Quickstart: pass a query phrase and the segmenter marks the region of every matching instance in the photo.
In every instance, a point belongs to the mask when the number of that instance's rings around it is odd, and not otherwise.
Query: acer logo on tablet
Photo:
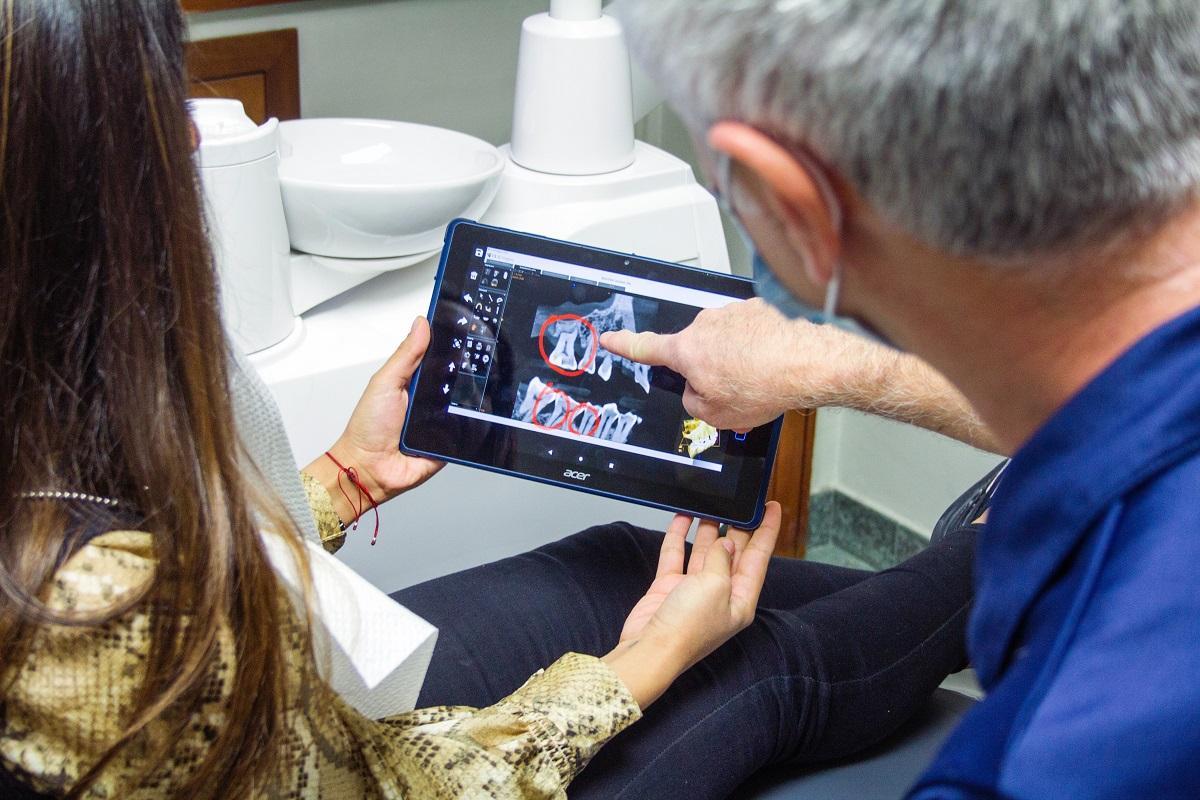
[[[563,476],[569,478],[582,481],[587,480],[591,474],[568,469],[564,471]]]

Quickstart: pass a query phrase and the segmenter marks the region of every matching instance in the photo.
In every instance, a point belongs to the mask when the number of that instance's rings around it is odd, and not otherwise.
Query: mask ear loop
[[[836,310],[840,292],[841,276],[842,271],[840,261],[834,263],[834,265],[831,277],[827,285],[826,293],[822,313],[822,322],[827,323],[831,323],[836,317]]]
[[[842,230],[843,218],[841,206],[825,171],[807,152],[796,148],[791,153],[808,171],[829,214],[835,236],[840,238]],[[822,315],[824,323],[830,323],[835,319],[842,278],[842,264],[840,259],[835,259],[831,277],[827,285]]]
[[[843,222],[841,206],[824,170],[812,157],[802,150],[794,150],[793,154],[808,171],[830,216],[835,235],[840,236]],[[732,158],[725,152],[717,153],[716,185],[713,193],[719,207],[733,218],[737,218],[732,199]],[[842,278],[842,268],[840,258],[834,264],[832,274],[827,286],[820,322],[829,323],[835,319]],[[811,257],[806,253],[805,258]]]
[[[721,151],[717,154],[716,179],[713,194],[719,208],[731,217],[736,216],[732,203],[731,197],[730,182],[732,178],[732,160],[728,153]]]

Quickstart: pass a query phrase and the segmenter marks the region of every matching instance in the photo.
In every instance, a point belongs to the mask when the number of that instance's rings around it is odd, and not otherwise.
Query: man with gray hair
[[[621,0],[614,6],[635,52],[692,128],[710,179],[756,246],[761,294],[793,313],[836,324],[851,318],[865,331],[928,362],[952,387],[911,356],[888,355],[876,345],[850,345],[830,327],[785,319],[758,301],[706,314],[675,336],[608,334],[603,345],[616,353],[672,367],[688,378],[688,408],[727,428],[756,425],[789,406],[840,403],[891,413],[1013,455],[979,546],[969,653],[989,697],[970,713],[912,792],[918,797],[1200,797],[1196,736],[1200,717],[1200,597],[1194,578],[1200,547],[1194,519],[1200,477],[1200,4],[1189,0]]]

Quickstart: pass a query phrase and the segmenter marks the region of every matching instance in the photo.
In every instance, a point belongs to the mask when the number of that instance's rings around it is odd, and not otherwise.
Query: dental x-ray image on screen
[[[542,307],[538,309],[530,335],[541,339],[540,343],[553,342],[553,349],[545,359],[548,365],[567,371],[581,370],[589,375],[594,374],[604,381],[610,380],[614,366],[628,373],[646,393],[650,391],[649,378],[651,367],[615,355],[598,346],[598,337],[609,331],[627,330],[634,332],[653,329],[658,307],[657,302],[616,292],[600,307],[590,308],[569,303],[559,308]]]
[[[524,392],[513,412],[513,417],[549,429],[562,428],[607,441],[627,443],[634,428],[644,422],[645,401],[628,395],[628,386],[622,387],[622,370],[628,372],[645,394],[650,393],[649,366],[624,361],[599,347],[599,338],[604,332],[623,329],[639,330],[632,296],[613,293],[606,302],[582,304],[567,302],[556,306],[538,306],[529,335],[537,344],[538,359],[526,359],[531,378],[523,384]],[[639,298],[638,304],[644,308],[643,319],[648,320],[657,309],[657,303]],[[613,376],[614,362],[619,362],[616,381]]]
[[[413,391],[412,410],[402,443],[411,451],[627,499],[743,522],[753,517],[765,491],[765,470],[774,448],[777,424],[738,436],[690,416],[683,406],[684,378],[669,369],[634,362],[603,349],[599,338],[609,331],[672,333],[685,329],[703,308],[715,308],[751,295],[753,287],[742,279],[699,271],[469,223],[457,223],[445,254],[431,317],[434,337]]]
[[[629,361],[603,349],[598,342],[604,332],[626,329],[634,332],[679,330],[693,319],[696,309],[659,299],[653,299],[551,276],[523,274],[510,291],[504,325],[527,330],[529,336],[507,335],[502,357],[508,359],[519,382],[509,416],[545,431],[561,431],[600,441],[631,445],[674,454],[689,416],[681,405],[682,378],[669,370]],[[507,409],[507,400],[493,405],[493,409]],[[708,448],[701,448],[688,457],[696,458]]]

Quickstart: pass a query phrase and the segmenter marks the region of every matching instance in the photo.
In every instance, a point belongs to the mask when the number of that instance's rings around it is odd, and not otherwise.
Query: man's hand
[[[816,408],[839,403],[862,377],[855,371],[876,366],[878,359],[895,360],[880,347],[831,326],[815,325],[803,320],[788,320],[765,301],[755,299],[701,312],[687,329],[671,335],[622,331],[606,333],[601,338],[601,346],[619,356],[655,366],[665,366],[681,374],[687,382],[683,403],[689,413],[719,428],[743,431],[769,422],[787,410]]]
[[[616,355],[655,366],[665,366],[681,374],[687,382],[683,403],[688,412],[718,428],[743,431],[771,421],[786,410],[807,410],[830,406],[850,408],[926,428],[992,452],[1005,452],[965,398],[945,378],[915,356],[903,354],[831,325],[816,325],[803,320],[788,320],[759,298],[701,312],[689,327],[673,335],[619,331],[601,335],[601,346]]]
[[[418,317],[414,322],[410,333],[384,365],[372,376],[343,433],[328,450],[345,466],[354,468],[376,501],[381,503],[425,482],[444,466],[442,462],[405,455],[398,446],[408,404],[408,386],[429,344],[430,330],[425,318]],[[351,498],[358,493],[344,478],[339,478],[337,467],[325,456],[321,456],[304,470],[327,486],[342,523],[349,524],[357,515],[358,507],[351,505],[337,488],[339,483]]]
[[[781,522],[780,504],[770,502],[760,527],[754,532],[731,529],[726,537],[719,538],[717,523],[701,521],[689,560],[686,556],[685,539],[692,521],[691,517],[676,515],[664,538],[656,578],[646,594],[629,614],[616,648],[604,658],[625,683],[643,708],[660,695],[680,674],[752,623]]]

